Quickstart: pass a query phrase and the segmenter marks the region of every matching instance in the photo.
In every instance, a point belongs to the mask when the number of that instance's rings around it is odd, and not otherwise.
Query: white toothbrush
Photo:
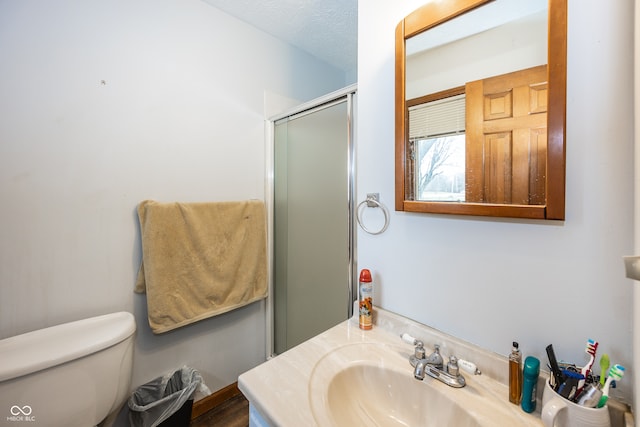
[[[598,342],[591,339],[588,339],[586,346],[585,351],[590,357],[589,362],[582,368],[581,373],[584,377],[584,379],[581,379],[578,383],[578,390],[581,390],[583,387],[587,377],[590,373],[594,362],[596,353],[598,346]]]

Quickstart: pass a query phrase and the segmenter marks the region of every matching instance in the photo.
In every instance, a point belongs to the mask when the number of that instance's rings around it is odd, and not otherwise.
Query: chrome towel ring
[[[359,203],[356,210],[356,217],[358,224],[363,230],[369,234],[376,235],[383,233],[387,228],[389,224],[389,211],[382,203],[378,201],[378,193],[370,193],[365,200]],[[365,227],[361,218],[361,207],[365,205],[365,203],[367,207],[376,207],[382,209],[384,217],[384,225],[380,230],[376,231],[371,231]]]

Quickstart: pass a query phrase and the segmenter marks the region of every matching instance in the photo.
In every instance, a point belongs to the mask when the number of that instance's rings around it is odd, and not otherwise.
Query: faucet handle
[[[405,342],[412,345],[423,345],[423,343],[407,333],[405,333],[401,335],[401,339]]]
[[[450,356],[449,363],[448,361],[447,367],[447,371],[450,375],[458,377],[459,373],[458,360],[455,356]]]
[[[412,336],[407,333],[401,334],[401,339],[406,342],[412,345],[415,345],[414,358],[419,360],[421,359],[425,359],[426,355],[423,342],[418,340]]]
[[[414,353],[414,357],[417,359],[425,359],[426,357],[426,353],[422,342],[418,341],[417,345],[416,345]]]
[[[458,359],[458,363],[460,368],[465,371],[472,374],[477,375],[481,375],[481,371],[477,368],[476,364],[466,360]]]

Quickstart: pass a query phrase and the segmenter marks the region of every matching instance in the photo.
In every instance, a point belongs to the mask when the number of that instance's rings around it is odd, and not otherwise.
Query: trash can
[[[193,394],[199,386],[204,385],[201,376],[195,369],[186,366],[170,374],[159,377],[137,388],[128,400],[130,426],[136,427],[188,427],[190,423],[193,400]]]

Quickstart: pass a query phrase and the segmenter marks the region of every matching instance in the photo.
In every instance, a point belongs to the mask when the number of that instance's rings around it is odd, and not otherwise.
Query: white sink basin
[[[481,423],[453,398],[461,389],[453,389],[430,378],[420,382],[413,377],[413,370],[408,361],[409,355],[406,348],[377,344],[361,343],[340,347],[330,352],[317,363],[311,375],[309,399],[314,417],[319,426],[416,426],[427,427],[434,426],[481,427]]]

